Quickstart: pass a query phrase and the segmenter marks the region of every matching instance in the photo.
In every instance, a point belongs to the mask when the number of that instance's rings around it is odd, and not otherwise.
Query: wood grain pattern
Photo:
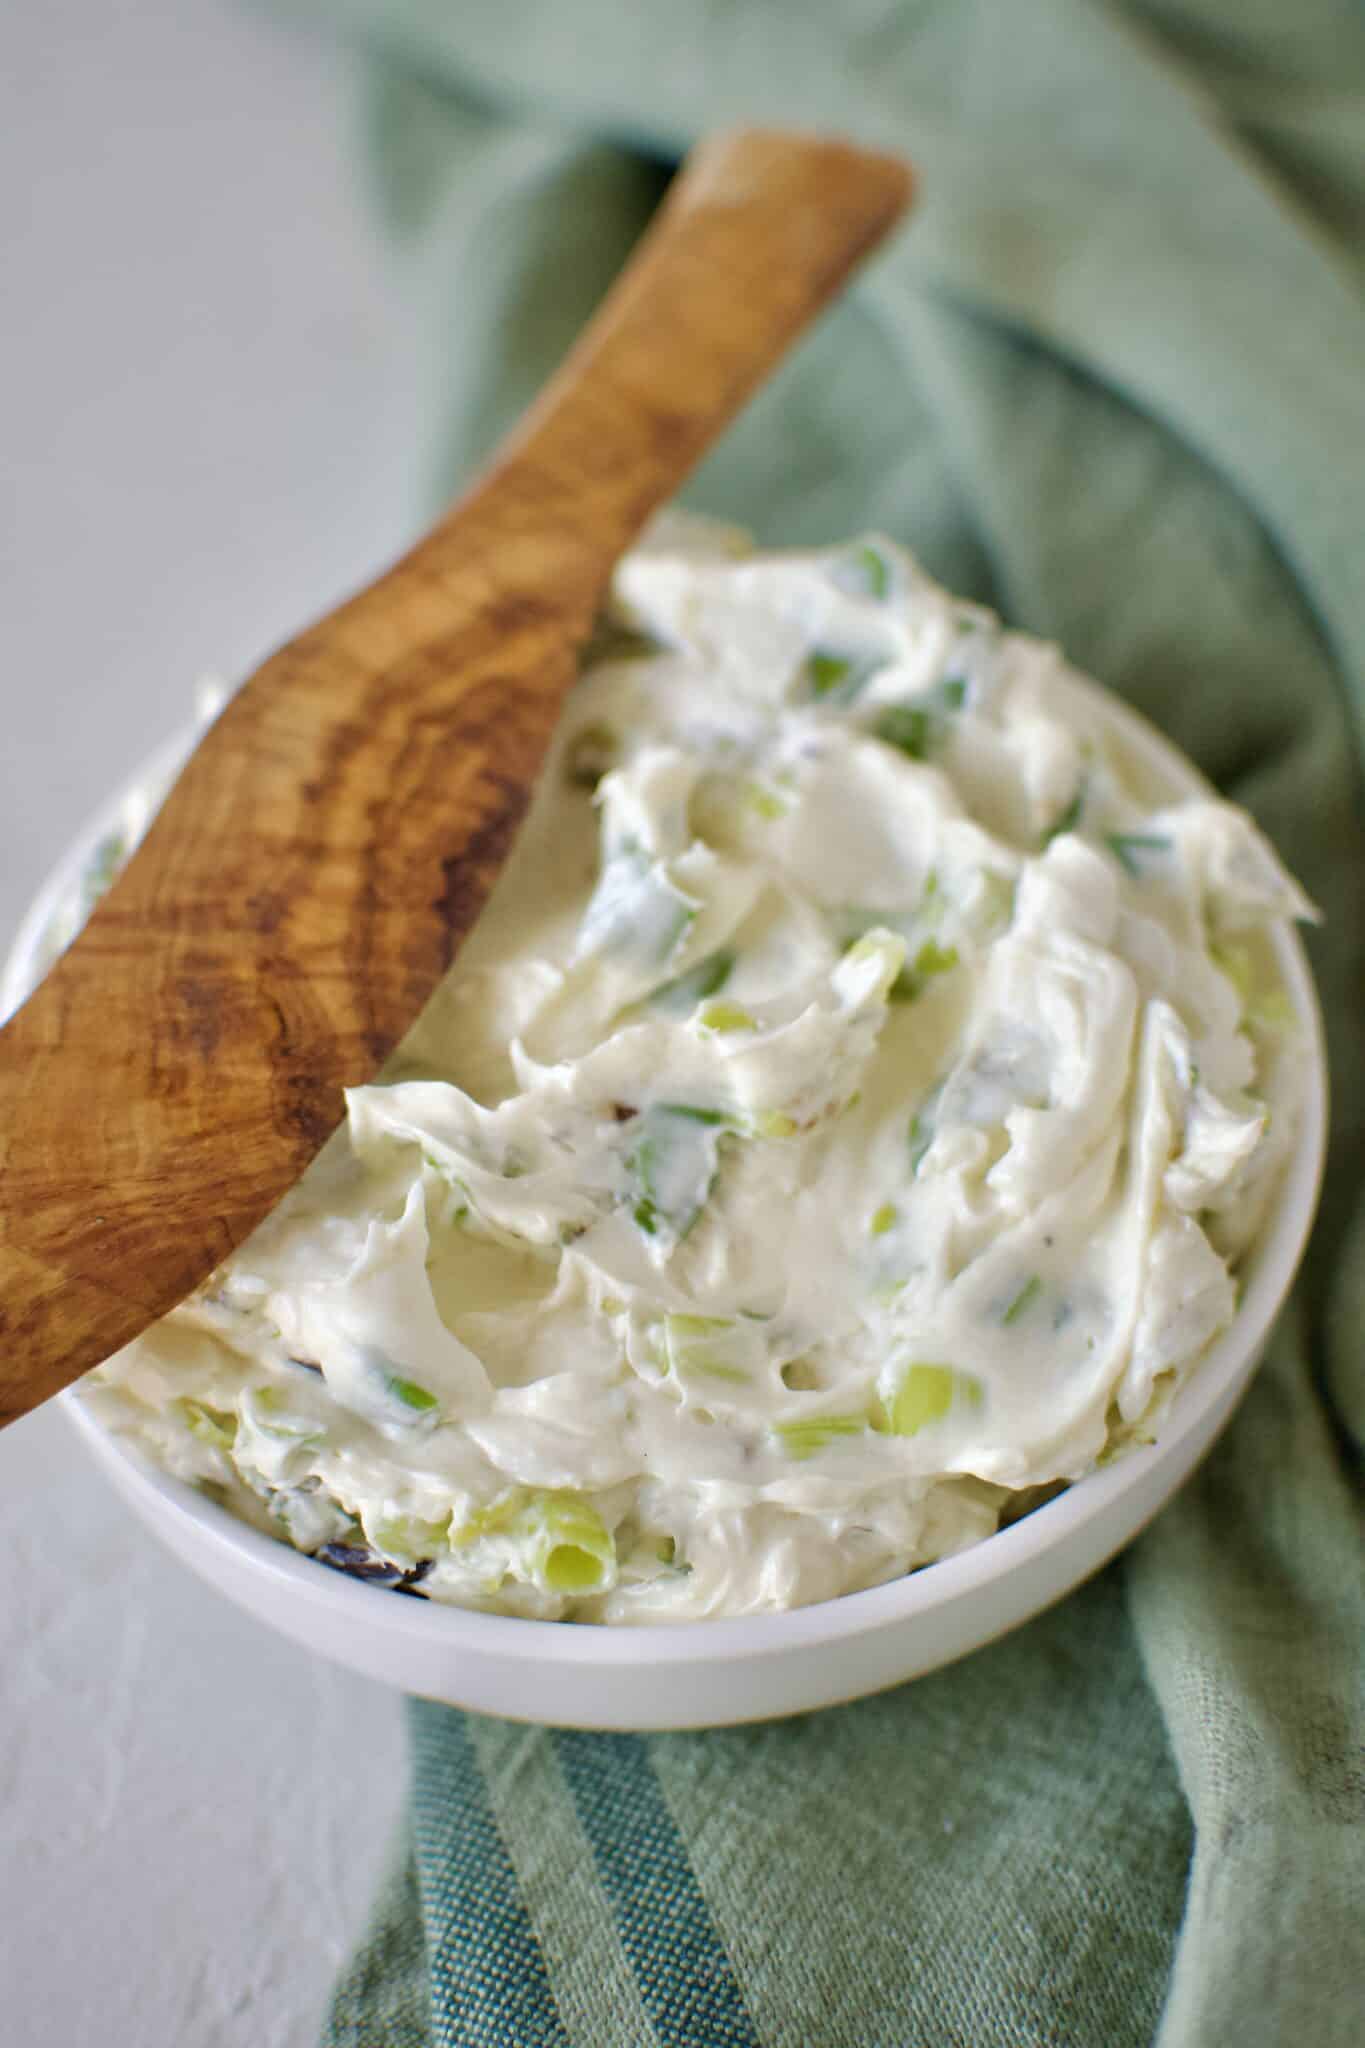
[[[142,846],[83,934],[0,1036],[0,1426],[24,1412],[124,1344],[206,1277],[295,1181],[343,1114],[342,1089],[369,1079],[418,1013],[476,918],[507,853],[613,564],[799,332],[906,207],[911,179],[903,163],[836,143],[749,131],[705,143],[687,163],[634,258],[570,357],[492,466],[435,529],[378,581],[270,657],[207,733]]]

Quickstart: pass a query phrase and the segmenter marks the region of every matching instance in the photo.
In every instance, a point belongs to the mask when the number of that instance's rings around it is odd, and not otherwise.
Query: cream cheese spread
[[[762,554],[711,528],[628,556],[515,853],[449,978],[379,1082],[350,1093],[347,1124],[280,1208],[192,1299],[86,1381],[86,1399],[162,1464],[329,1564],[439,1600],[539,1617],[640,1623],[786,1608],[884,1581],[978,1541],[1031,1501],[1148,1436],[1163,1405],[1236,1311],[1238,1262],[1254,1241],[1294,1135],[1301,1036],[1275,971],[1272,928],[1313,911],[1244,812],[1159,775],[1105,698],[1044,646],[936,587],[905,552],[877,537],[822,552]]]

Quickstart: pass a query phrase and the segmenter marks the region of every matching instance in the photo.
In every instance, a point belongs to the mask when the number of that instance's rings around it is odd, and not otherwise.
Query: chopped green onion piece
[[[549,1591],[564,1594],[585,1594],[599,1589],[615,1577],[616,1558],[613,1539],[597,1511],[587,1501],[570,1493],[548,1494],[524,1513],[528,1528],[528,1559],[534,1573]]]
[[[837,1414],[816,1416],[777,1424],[774,1431],[791,1457],[802,1462],[815,1455],[836,1439],[864,1434],[868,1426],[868,1418],[861,1414]]]
[[[452,1547],[460,1548],[491,1535],[502,1533],[511,1526],[530,1496],[525,1489],[515,1486],[484,1507],[476,1510],[458,1527],[452,1525],[448,1539]]]
[[[1009,1326],[1025,1315],[1043,1289],[1040,1275],[1033,1274],[1025,1282],[1008,1304],[1001,1318],[1002,1325]]]
[[[446,1548],[450,1538],[451,1515],[434,1521],[412,1516],[401,1516],[382,1520],[365,1529],[366,1538],[372,1547],[394,1561],[402,1563],[414,1563]]]
[[[738,1342],[742,1356],[746,1338],[731,1318],[698,1316],[689,1314],[667,1314],[664,1319],[664,1339],[669,1361],[675,1373],[682,1375],[698,1375],[715,1380],[738,1384],[749,1382],[750,1371],[726,1352],[727,1340],[732,1352]]]
[[[787,800],[760,782],[751,782],[746,787],[745,794],[747,802],[756,813],[767,821],[775,821],[785,816],[791,806]]]
[[[292,1408],[290,1395],[281,1387],[265,1385],[247,1392],[242,1404],[242,1420],[265,1436],[274,1440],[299,1443],[320,1441],[324,1433],[323,1423]]]
[[[1242,1000],[1242,1024],[1280,1030],[1294,1022],[1293,1004],[1284,988],[1272,983],[1268,986],[1257,973],[1250,949],[1245,946],[1213,944],[1209,947],[1210,958],[1221,973],[1230,981]],[[1198,1084],[1197,1067],[1191,1079]]]
[[[913,962],[900,970],[888,992],[890,1001],[907,1002],[919,998],[933,979],[956,968],[960,962],[956,947],[943,947],[931,938],[922,943]]]
[[[189,1397],[181,1397],[173,1404],[181,1415],[191,1435],[208,1447],[220,1450],[230,1450],[235,1441],[238,1425],[235,1413],[218,1409]]]
[[[843,686],[854,673],[855,665],[851,659],[824,652],[815,652],[809,657],[808,670],[813,694],[817,697],[824,697]]]
[[[891,564],[873,543],[863,542],[845,552],[834,565],[833,579],[839,587],[853,595],[866,596],[882,601],[889,597],[891,586]]]
[[[580,926],[578,944],[579,954],[606,953],[632,957],[642,964],[663,965],[676,953],[697,912],[698,905],[670,880],[663,862],[654,860],[638,845],[622,845],[606,860]]]
[[[477,1511],[452,1532],[449,1540],[456,1548],[490,1537],[503,1537],[517,1551],[534,1581],[547,1591],[563,1594],[581,1594],[603,1589],[615,1581],[616,1561],[614,1540],[596,1509],[582,1496],[567,1490],[529,1491],[516,1487],[485,1508]]]
[[[893,705],[881,713],[873,729],[876,737],[914,760],[921,761],[927,759],[931,747],[932,721],[929,712],[922,707]]]
[[[982,870],[979,874],[969,912],[969,924],[975,935],[981,938],[992,937],[1009,926],[1014,914],[1016,887],[1012,880],[988,870]]]
[[[956,1396],[973,1406],[981,1404],[980,1383],[948,1366],[916,1363],[907,1368],[890,1400],[882,1402],[886,1427],[891,1434],[909,1436],[947,1415]]]
[[[386,1378],[387,1390],[406,1407],[416,1413],[425,1414],[437,1408],[439,1404],[437,1396],[418,1383],[398,1375],[388,1374]]]
[[[677,1103],[663,1103],[656,1106],[664,1113],[708,1126],[719,1127],[731,1124],[733,1120],[727,1111]]]
[[[1081,820],[1085,798],[1084,783],[1079,786],[1070,802],[1042,835],[1040,844],[1045,850],[1055,838],[1074,831]]]
[[[1162,853],[1171,851],[1171,839],[1158,835],[1135,833],[1114,833],[1106,835],[1106,843],[1129,875],[1135,878],[1142,876],[1143,868],[1140,856],[1144,853]]]
[[[748,1011],[731,1002],[715,1001],[708,1003],[701,1011],[699,1020],[703,1028],[714,1033],[723,1034],[758,1029],[756,1021]]]
[[[1237,992],[1245,1000],[1251,996],[1255,977],[1249,950],[1245,946],[1212,944],[1209,949],[1210,957],[1217,968],[1233,985]]]
[[[899,1218],[899,1211],[893,1203],[888,1202],[881,1205],[873,1214],[870,1225],[870,1234],[874,1237],[880,1237],[894,1228]]]
[[[800,1128],[796,1120],[783,1113],[772,1110],[755,1112],[750,1121],[749,1129],[752,1136],[767,1140],[781,1140],[796,1136]]]
[[[875,736],[915,761],[926,761],[942,746],[948,737],[952,718],[965,706],[967,684],[962,677],[945,678],[912,703],[888,705],[879,715],[872,729]]]
[[[671,1014],[686,1015],[709,997],[719,992],[729,978],[735,964],[734,953],[724,950],[719,950],[705,958],[686,973],[659,986],[649,997],[650,1005]]]
[[[891,990],[903,968],[905,957],[905,942],[901,936],[882,926],[868,932],[847,949],[832,975],[833,989],[845,1006],[857,1007],[868,1001],[889,999]],[[862,970],[876,970],[872,975]]]
[[[960,963],[956,947],[941,947],[936,940],[928,939],[920,949],[914,961],[914,972],[922,978],[930,978],[953,969]]]
[[[671,1338],[675,1337],[689,1340],[733,1328],[732,1319],[723,1317],[713,1317],[681,1313],[666,1315],[665,1320],[666,1333]]]
[[[821,702],[833,700],[847,705],[858,697],[888,657],[868,648],[845,654],[826,648],[811,649],[801,672],[808,701]]]
[[[695,1111],[689,1106],[653,1105],[640,1117],[638,1137],[626,1164],[638,1188],[631,1211],[638,1227],[647,1235],[681,1241],[693,1227],[711,1192],[719,1166],[718,1137],[727,1120],[720,1112]]]
[[[1248,1013],[1249,1022],[1276,1030],[1286,1030],[1295,1023],[1295,1013],[1292,1000],[1283,988],[1274,988],[1262,993],[1257,999]],[[1270,1130],[1270,1111],[1266,1109],[1265,1130]]]
[[[920,1167],[937,1134],[935,1116],[944,1085],[941,1080],[931,1090],[911,1119],[908,1132],[912,1177],[918,1177]]]
[[[130,849],[125,835],[121,832],[115,832],[101,839],[87,862],[82,877],[82,888],[87,901],[93,902],[108,891],[128,858]]]

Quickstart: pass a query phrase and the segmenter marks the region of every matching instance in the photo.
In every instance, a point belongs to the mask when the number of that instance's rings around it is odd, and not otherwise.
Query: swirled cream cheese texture
[[[1164,785],[1056,652],[953,598],[880,538],[820,553],[756,554],[717,539],[643,548],[620,565],[603,638],[571,700],[522,839],[459,963],[381,1081],[350,1094],[347,1125],[283,1205],[197,1296],[98,1372],[88,1397],[165,1465],[340,1568],[442,1600],[533,1616],[640,1622],[782,1609],[881,1582],[978,1541],[1021,1506],[1138,1441],[1237,1307],[1237,1262],[1254,1240],[1295,1132],[1297,1037],[1268,938],[1274,921],[1312,911],[1245,813]]]

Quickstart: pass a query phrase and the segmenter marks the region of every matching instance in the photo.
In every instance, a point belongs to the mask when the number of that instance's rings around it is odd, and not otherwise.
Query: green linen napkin
[[[526,1729],[413,1704],[411,1818],[371,1931],[334,1996],[331,2048],[572,2044],[572,2048],[1026,2048],[1026,2044],[1327,2048],[1365,2039],[1365,1569],[1358,1486],[1365,1417],[1365,1206],[1361,1202],[1365,899],[1365,18],[1355,0],[788,0],[497,0],[290,0],[364,51],[370,140],[387,222],[413,282],[428,500],[452,488],[543,378],[639,233],[675,157],[699,131],[741,118],[814,126],[905,149],[923,172],[919,216],[777,377],[697,478],[688,498],[777,542],[821,542],[875,525],[909,542],[934,574],[1046,636],[1145,710],[1261,820],[1328,915],[1313,950],[1333,1042],[1335,1129],[1327,1196],[1302,1283],[1255,1386],[1216,1454],[1125,1560],[1033,1624],[950,1670],[858,1705],[751,1729],[639,1739]]]

